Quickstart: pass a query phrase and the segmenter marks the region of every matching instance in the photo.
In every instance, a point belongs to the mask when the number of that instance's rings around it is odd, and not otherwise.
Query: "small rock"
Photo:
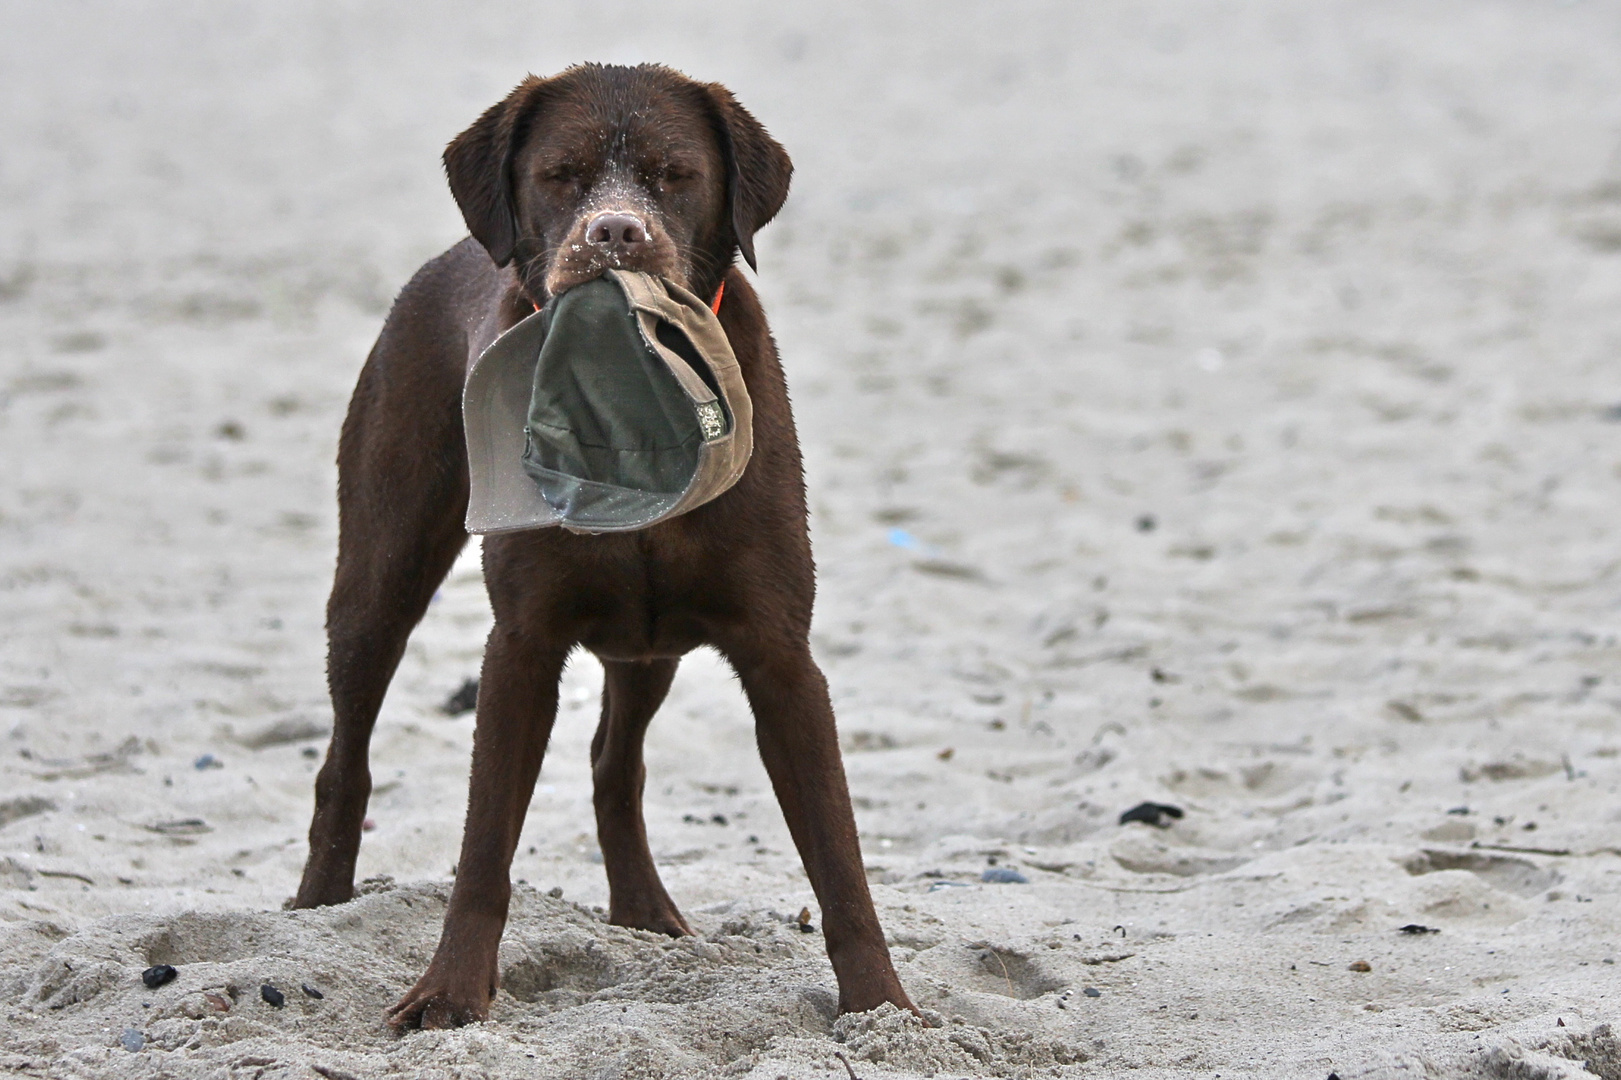
[[[119,1039],[120,1045],[129,1052],[137,1052],[143,1048],[145,1040],[143,1033],[137,1029],[129,1028],[122,1033]]]
[[[1170,827],[1171,820],[1180,820],[1184,815],[1184,810],[1174,805],[1145,801],[1122,813],[1119,819],[1119,824],[1123,825],[1133,822],[1140,822],[1159,828]]]
[[[479,684],[478,680],[470,678],[465,680],[461,687],[448,697],[439,709],[447,716],[459,716],[475,710],[477,705]]]
[[[992,867],[983,871],[981,875],[981,881],[987,883],[994,883],[1017,884],[1028,883],[1028,878],[1017,870],[1005,867]]]
[[[1102,993],[1099,989],[1092,987],[1087,987],[1082,990],[1083,995],[1089,998],[1097,998],[1101,997]]]
[[[267,983],[260,986],[260,996],[265,1002],[275,1008],[282,1008],[285,1004],[285,995],[272,985]]]
[[[1154,531],[1157,526],[1157,520],[1152,514],[1145,514],[1138,517],[1135,524],[1138,531],[1145,533]]]
[[[231,1002],[221,995],[213,992],[209,992],[204,995],[206,1001],[216,1009],[222,1012],[231,1010]]]
[[[546,895],[551,898],[556,899],[562,899],[564,895],[563,889],[559,886],[555,886],[547,891]]]
[[[1429,927],[1421,924],[1411,923],[1402,926],[1398,928],[1398,932],[1410,935],[1422,935],[1438,933],[1441,931],[1437,928]]]
[[[304,982],[301,986],[302,992],[309,997],[319,1000],[324,998],[324,994],[319,990]]]
[[[193,765],[194,769],[201,771],[218,768],[223,768],[224,764],[221,760],[211,753],[205,753],[194,760]]]
[[[374,819],[368,817],[363,819],[362,826],[362,831],[367,832],[374,831],[377,827]]]
[[[808,907],[803,907],[796,920],[798,927],[802,933],[814,933],[815,927],[811,920],[811,914]]]
[[[1359,960],[1350,964],[1348,968],[1351,971],[1364,973],[1373,971],[1370,962]]]
[[[144,984],[148,989],[156,989],[173,980],[177,975],[177,969],[171,965],[161,964],[144,970],[141,977]]]

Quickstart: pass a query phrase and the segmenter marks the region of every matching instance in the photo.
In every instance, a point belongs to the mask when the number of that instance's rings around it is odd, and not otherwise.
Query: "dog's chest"
[[[512,608],[548,613],[548,634],[561,633],[606,658],[632,660],[678,656],[715,640],[718,625],[735,618],[740,596],[732,571],[737,562],[725,546],[681,518],[642,532],[618,535],[572,536],[553,529],[530,535],[538,542],[520,557],[508,547],[505,556],[487,561],[488,584],[498,612],[503,609],[502,594],[516,599],[524,593],[541,603],[520,602]]]

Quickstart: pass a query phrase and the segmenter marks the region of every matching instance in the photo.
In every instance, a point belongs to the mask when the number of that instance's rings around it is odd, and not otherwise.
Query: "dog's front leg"
[[[497,954],[510,900],[510,866],[556,714],[559,680],[569,649],[505,629],[498,623],[490,634],[481,675],[466,824],[457,873],[439,945],[429,967],[410,992],[388,1011],[395,1029],[453,1027],[485,1018],[499,982]]]
[[[755,715],[758,747],[821,909],[825,942],[838,981],[840,1013],[866,1011],[888,1002],[917,1013],[897,978],[869,892],[826,684],[805,643],[773,649],[765,641],[740,653],[728,650]]]

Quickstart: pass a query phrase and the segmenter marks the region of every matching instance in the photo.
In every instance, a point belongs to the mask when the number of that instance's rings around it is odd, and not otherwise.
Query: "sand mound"
[[[667,1076],[742,1075],[769,1065],[833,1060],[832,1053],[911,1072],[1013,1075],[1020,1069],[1085,1061],[1085,1050],[1049,1033],[978,1027],[930,1013],[931,1026],[893,1008],[839,1018],[820,939],[780,913],[753,909],[702,913],[698,920],[715,928],[701,937],[679,940],[606,925],[600,913],[526,887],[518,888],[501,954],[502,988],[489,1023],[458,1031],[393,1036],[382,1022],[383,1010],[428,961],[449,891],[442,886],[382,887],[344,906],[314,911],[113,917],[48,945],[44,957],[14,969],[0,993],[17,1022],[3,1064],[25,1071],[189,1077],[302,1063],[325,1075],[395,1073],[439,1077],[483,1069],[494,1075]],[[142,984],[142,970],[165,963],[177,969],[172,980],[152,990]],[[38,949],[55,935],[41,926]]]

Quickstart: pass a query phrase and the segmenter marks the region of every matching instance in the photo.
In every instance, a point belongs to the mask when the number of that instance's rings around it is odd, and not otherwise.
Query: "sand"
[[[1621,681],[1620,574],[1621,13],[1609,2],[1431,2],[776,5],[246,4],[10,4],[0,18],[0,725],[0,1074],[36,1077],[847,1077],[981,1076],[1621,1078]],[[379,722],[362,897],[340,908],[289,913],[325,730],[322,612],[335,544],[334,446],[348,390],[395,289],[462,231],[436,164],[441,145],[523,75],[583,59],[663,61],[730,85],[791,149],[799,168],[788,210],[760,238],[760,285],[785,356],[806,454],[821,586],[814,645],[833,688],[869,873],[902,980],[935,1027],[890,1012],[839,1018],[820,938],[793,921],[814,900],[769,791],[736,683],[712,655],[691,656],[649,737],[648,826],[662,876],[701,936],[678,943],[608,926],[585,764],[601,670],[579,656],[520,849],[500,994],[487,1024],[395,1038],[381,1020],[432,952],[459,842],[472,721],[440,707],[476,670],[489,615],[472,544],[414,638]],[[1183,809],[1160,827],[1117,819],[1143,800]],[[149,991],[139,973],[163,962],[179,975]]]

